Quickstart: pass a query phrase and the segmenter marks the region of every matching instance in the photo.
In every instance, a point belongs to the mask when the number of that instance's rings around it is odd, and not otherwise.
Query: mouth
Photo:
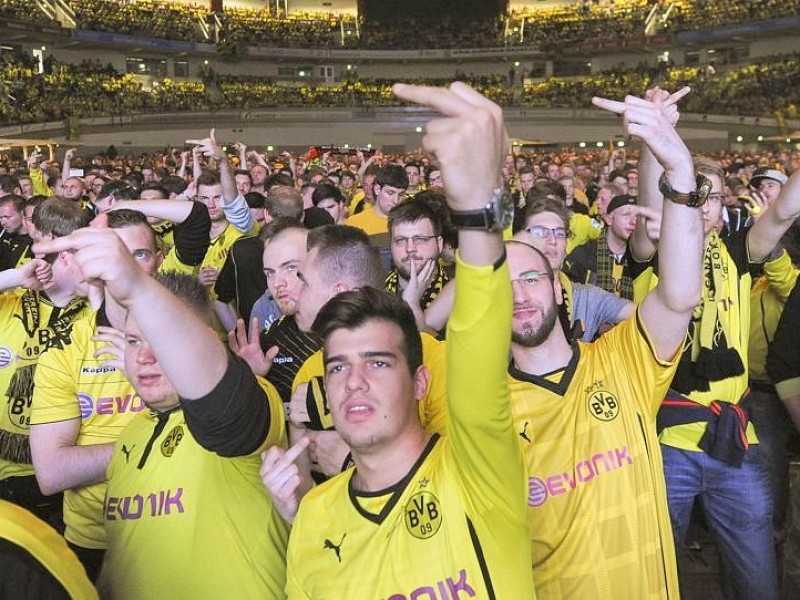
[[[349,422],[361,422],[370,418],[375,412],[374,408],[368,404],[360,400],[352,400],[345,403],[344,410],[345,419]]]
[[[140,385],[145,386],[152,386],[157,384],[162,380],[162,375],[154,373],[148,373],[146,374],[141,374],[137,376],[137,381]]]

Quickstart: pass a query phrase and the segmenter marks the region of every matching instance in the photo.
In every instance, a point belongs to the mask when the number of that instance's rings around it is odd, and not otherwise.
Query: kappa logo
[[[616,397],[610,392],[603,390],[597,390],[589,395],[587,402],[587,406],[590,414],[595,418],[601,421],[608,422],[614,420],[619,413],[619,404]]]
[[[408,532],[413,536],[419,539],[427,539],[433,537],[441,527],[442,519],[440,504],[435,495],[426,489],[414,494],[404,508],[405,516],[405,522]]]
[[[341,549],[343,542],[346,537],[346,533],[344,533],[338,545],[333,543],[330,539],[327,538],[324,540],[323,549],[333,550],[336,556],[339,563],[342,563],[341,556]]]
[[[160,448],[162,453],[165,457],[171,457],[184,436],[183,426],[179,425],[172,429],[161,444]]]
[[[10,347],[4,346],[0,346],[0,369],[6,368],[13,363],[14,359],[14,354]]]

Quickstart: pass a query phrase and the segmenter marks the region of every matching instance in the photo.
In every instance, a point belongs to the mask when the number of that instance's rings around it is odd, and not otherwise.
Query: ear
[[[556,304],[559,305],[563,304],[563,289],[559,275],[560,271],[554,271],[554,278],[553,285],[555,297]]]
[[[379,184],[375,183],[373,185],[373,195],[376,196],[379,194],[381,187]]]
[[[349,291],[351,289],[349,285],[344,282],[337,282],[333,287],[334,291],[334,295],[337,295],[344,292]]]
[[[443,250],[443,237],[440,235],[436,237],[437,243],[438,253],[441,254]]]
[[[418,402],[424,398],[427,392],[430,382],[431,375],[427,367],[423,364],[418,367],[413,377],[414,381],[415,399]]]

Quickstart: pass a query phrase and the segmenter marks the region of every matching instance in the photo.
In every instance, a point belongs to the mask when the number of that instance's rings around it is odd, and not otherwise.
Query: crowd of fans
[[[94,63],[75,65],[49,60],[45,74],[37,74],[34,63],[25,58],[3,55],[0,68],[0,121],[9,124],[60,120],[70,116],[82,118],[107,115],[188,110],[247,109],[282,107],[364,107],[397,106],[402,103],[391,94],[392,80],[352,78],[336,83],[281,83],[255,76],[218,76],[212,81],[179,81],[167,78],[153,82],[151,90],[145,90],[134,75],[117,73],[112,67]],[[686,112],[764,116],[797,113],[793,99],[800,75],[800,56],[787,55],[718,72],[709,67],[642,66],[573,78],[552,77],[540,80],[528,79],[520,96],[508,85],[507,74],[479,77],[457,72],[453,78],[468,82],[494,101],[504,106],[588,108],[594,95],[609,96],[639,93],[653,84],[672,90],[688,83],[694,91],[685,101]],[[416,82],[437,85],[448,83],[445,79],[419,78]]]
[[[584,2],[552,8],[516,7],[504,16],[466,23],[455,16],[436,23],[435,28],[415,18],[405,18],[388,23],[360,18],[346,13],[295,12],[288,15],[265,9],[226,8],[223,12],[211,14],[206,7],[154,0],[68,0],[80,28],[168,39],[279,47],[317,48],[354,47],[372,49],[479,48],[501,47],[505,45],[564,50],[591,47],[603,41],[613,41],[618,46],[639,44],[645,40],[645,22],[654,5],[648,0]],[[699,29],[796,15],[800,6],[799,0],[780,3],[773,0],[741,1],[723,3],[685,0],[659,0],[654,31],[668,33],[689,29]],[[0,16],[27,21],[46,21],[44,13],[20,0],[1,0]]]
[[[113,0],[68,0],[68,4],[74,12],[78,27],[83,29],[105,31],[147,37],[162,38],[200,42],[205,41],[197,22],[204,20],[208,13],[205,7],[173,2],[163,2],[155,0],[138,0],[134,2],[124,2]]]

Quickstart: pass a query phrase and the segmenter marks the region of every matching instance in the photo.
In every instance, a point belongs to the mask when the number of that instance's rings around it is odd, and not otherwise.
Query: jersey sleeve
[[[447,328],[447,384],[448,438],[467,493],[466,502],[478,511],[498,510],[508,518],[515,519],[525,514],[524,503],[526,486],[523,459],[512,424],[507,374],[510,346],[512,300],[509,270],[505,260],[499,268],[470,266],[457,259],[456,291],[454,307]]]
[[[227,370],[218,384],[209,394],[196,400],[181,400],[187,424],[196,440],[202,447],[223,457],[254,455],[269,446],[286,444],[282,402],[277,391],[268,381],[253,374],[246,362],[229,353]]]
[[[637,307],[636,314],[604,335],[594,345],[605,354],[604,360],[618,368],[630,381],[631,390],[647,390],[648,394],[636,395],[636,402],[641,412],[654,420],[675,373],[683,348],[682,344],[671,361],[663,361],[657,358],[655,347],[645,326],[641,319],[640,311]]]
[[[764,276],[767,278],[770,288],[777,294],[781,301],[786,302],[793,289],[798,279],[798,269],[794,267],[788,253],[783,249],[778,257],[765,263],[763,267]]]
[[[767,372],[780,398],[784,400],[800,395],[800,341],[800,286],[795,286],[785,306],[775,333],[774,341],[769,346],[766,365]]]

